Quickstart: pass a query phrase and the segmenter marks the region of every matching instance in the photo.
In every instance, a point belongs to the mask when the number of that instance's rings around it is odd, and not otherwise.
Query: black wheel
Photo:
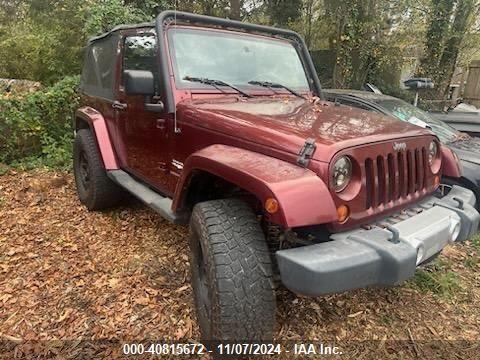
[[[194,207],[190,223],[190,259],[192,282],[196,302],[197,316],[203,340],[272,340],[275,323],[276,303],[271,256],[258,220],[247,204],[237,199],[227,199],[199,203]]]
[[[122,198],[122,189],[109,179],[107,175],[95,140],[90,130],[80,129],[76,134],[74,145],[73,163],[76,186],[79,199],[89,210],[99,210],[111,207],[117,204]]]

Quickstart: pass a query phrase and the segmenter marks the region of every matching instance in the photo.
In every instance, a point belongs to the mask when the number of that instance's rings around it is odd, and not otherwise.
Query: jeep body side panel
[[[213,145],[196,152],[187,158],[181,178],[176,190],[173,206],[174,211],[181,210],[190,181],[197,171],[204,171],[219,177],[253,194],[264,204],[266,200],[271,197],[275,198],[279,204],[279,211],[270,217],[271,221],[288,228],[329,223],[336,221],[336,210],[327,186],[313,171],[271,157],[234,147],[223,145]]]
[[[119,167],[112,144],[105,120],[101,113],[90,107],[86,106],[77,110],[75,116],[77,123],[79,119],[87,123],[94,134],[101,154],[104,165],[106,170],[117,170]],[[76,124],[76,129],[78,129],[78,124]]]

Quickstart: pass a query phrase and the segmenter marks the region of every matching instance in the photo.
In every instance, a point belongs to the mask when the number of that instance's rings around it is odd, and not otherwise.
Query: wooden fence
[[[476,60],[471,63],[469,67],[469,71],[466,86],[465,84],[464,96],[465,102],[469,103],[475,106],[480,108],[480,60]]]

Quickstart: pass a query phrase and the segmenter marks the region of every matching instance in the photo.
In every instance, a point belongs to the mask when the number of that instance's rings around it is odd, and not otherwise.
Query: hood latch
[[[303,167],[307,167],[316,149],[315,139],[311,138],[308,138],[305,142],[303,146],[298,155],[297,164]]]

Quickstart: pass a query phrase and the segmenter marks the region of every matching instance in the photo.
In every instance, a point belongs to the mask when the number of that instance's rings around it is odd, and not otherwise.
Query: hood
[[[480,164],[480,139],[476,138],[470,138],[466,140],[462,140],[454,142],[448,144],[448,147],[452,149],[458,156],[461,160],[470,162],[476,164]]]
[[[284,151],[297,154],[307,139],[312,138],[316,141],[317,149],[313,158],[320,161],[329,161],[337,151],[351,147],[368,143],[385,141],[422,135],[432,135],[428,130],[379,114],[333,103],[311,99],[305,100],[297,98],[278,96],[258,97],[250,99],[243,99],[236,97],[229,97],[185,100],[178,104],[178,113],[184,118],[206,128],[252,142],[258,143]]]

